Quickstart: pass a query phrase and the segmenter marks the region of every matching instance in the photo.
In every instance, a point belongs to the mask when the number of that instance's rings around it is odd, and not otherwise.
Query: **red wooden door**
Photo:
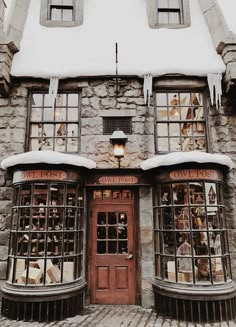
[[[92,206],[91,239],[90,282],[91,294],[91,303],[110,304],[135,304],[135,285],[134,278],[135,274],[134,251],[133,204],[125,204],[119,203],[107,204],[103,203],[99,205],[97,204]]]

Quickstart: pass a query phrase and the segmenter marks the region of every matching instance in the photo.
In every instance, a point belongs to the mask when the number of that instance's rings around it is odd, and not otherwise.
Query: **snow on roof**
[[[162,166],[168,166],[185,163],[189,162],[204,163],[212,163],[219,164],[225,166],[226,166],[230,169],[234,168],[233,167],[233,164],[231,159],[227,156],[219,154],[214,154],[206,153],[198,151],[191,151],[189,152],[175,152],[164,155],[158,155],[148,159],[142,162],[140,166],[143,170],[147,170],[155,168]]]
[[[218,0],[218,3],[221,10],[224,16],[230,31],[236,34],[236,1],[234,0]]]
[[[221,57],[217,54],[213,45],[209,31],[197,0],[190,0],[191,26],[186,28],[174,29],[151,29],[148,25],[145,0],[84,0],[84,7],[83,24],[77,27],[63,28],[44,27],[39,24],[40,14],[40,1],[31,0],[19,52],[15,54],[11,71],[12,76],[29,76],[47,78],[54,76],[61,78],[84,76],[98,76],[115,75],[115,43],[118,42],[118,74],[127,75],[143,76],[149,73],[156,77],[165,74],[180,74],[200,76],[205,76],[209,73],[220,73],[225,71],[225,66]]]
[[[82,167],[85,167],[89,169],[96,168],[96,163],[91,160],[77,155],[73,155],[61,153],[53,151],[32,151],[12,156],[3,160],[1,164],[2,169],[6,169],[20,164],[35,164],[39,163],[54,164],[64,164]]]

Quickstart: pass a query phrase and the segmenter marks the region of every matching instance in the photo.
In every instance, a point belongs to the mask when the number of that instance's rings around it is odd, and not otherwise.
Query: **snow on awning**
[[[7,169],[7,168],[22,164],[36,164],[40,163],[53,164],[64,164],[82,167],[88,168],[89,169],[96,168],[96,163],[92,160],[76,155],[66,154],[58,152],[52,151],[48,151],[33,151],[20,154],[12,156],[3,160],[1,164],[2,169]]]
[[[162,166],[168,166],[185,163],[189,162],[204,163],[212,163],[219,164],[225,166],[226,166],[230,169],[234,168],[233,167],[233,163],[231,159],[227,156],[219,154],[214,154],[206,153],[198,151],[192,151],[188,152],[175,152],[164,155],[157,155],[142,162],[140,166],[143,170],[147,170],[155,168]]]

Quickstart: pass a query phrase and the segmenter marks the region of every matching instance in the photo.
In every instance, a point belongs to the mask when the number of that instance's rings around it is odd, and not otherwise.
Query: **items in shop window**
[[[218,254],[222,254],[221,245],[220,234],[218,234],[215,239],[214,246],[215,253],[216,255]]]
[[[176,227],[177,229],[186,230],[190,228],[189,219],[188,213],[187,215],[185,212],[183,208],[181,212],[178,216],[176,220]]]
[[[212,186],[211,185],[209,192],[208,191],[209,204],[215,204],[216,198],[216,194]]]
[[[188,272],[192,271],[192,259],[186,256],[191,256],[192,254],[191,245],[185,240],[183,244],[181,244],[177,250],[177,256],[181,256],[181,258],[178,258],[178,266],[179,272]]]
[[[198,260],[198,268],[199,280],[208,280],[210,271],[209,262],[210,261],[206,258],[202,258]]]
[[[162,198],[162,204],[165,204],[163,205],[168,204],[168,192],[164,192]]]

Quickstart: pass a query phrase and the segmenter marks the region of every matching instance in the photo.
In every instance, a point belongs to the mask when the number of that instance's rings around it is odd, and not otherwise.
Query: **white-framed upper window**
[[[162,28],[160,27],[169,28],[181,28],[190,26],[190,15],[189,0],[147,0],[147,8],[149,27],[154,28]]]
[[[83,20],[83,0],[41,0],[41,9],[40,24],[49,27],[71,27],[81,25]]]

